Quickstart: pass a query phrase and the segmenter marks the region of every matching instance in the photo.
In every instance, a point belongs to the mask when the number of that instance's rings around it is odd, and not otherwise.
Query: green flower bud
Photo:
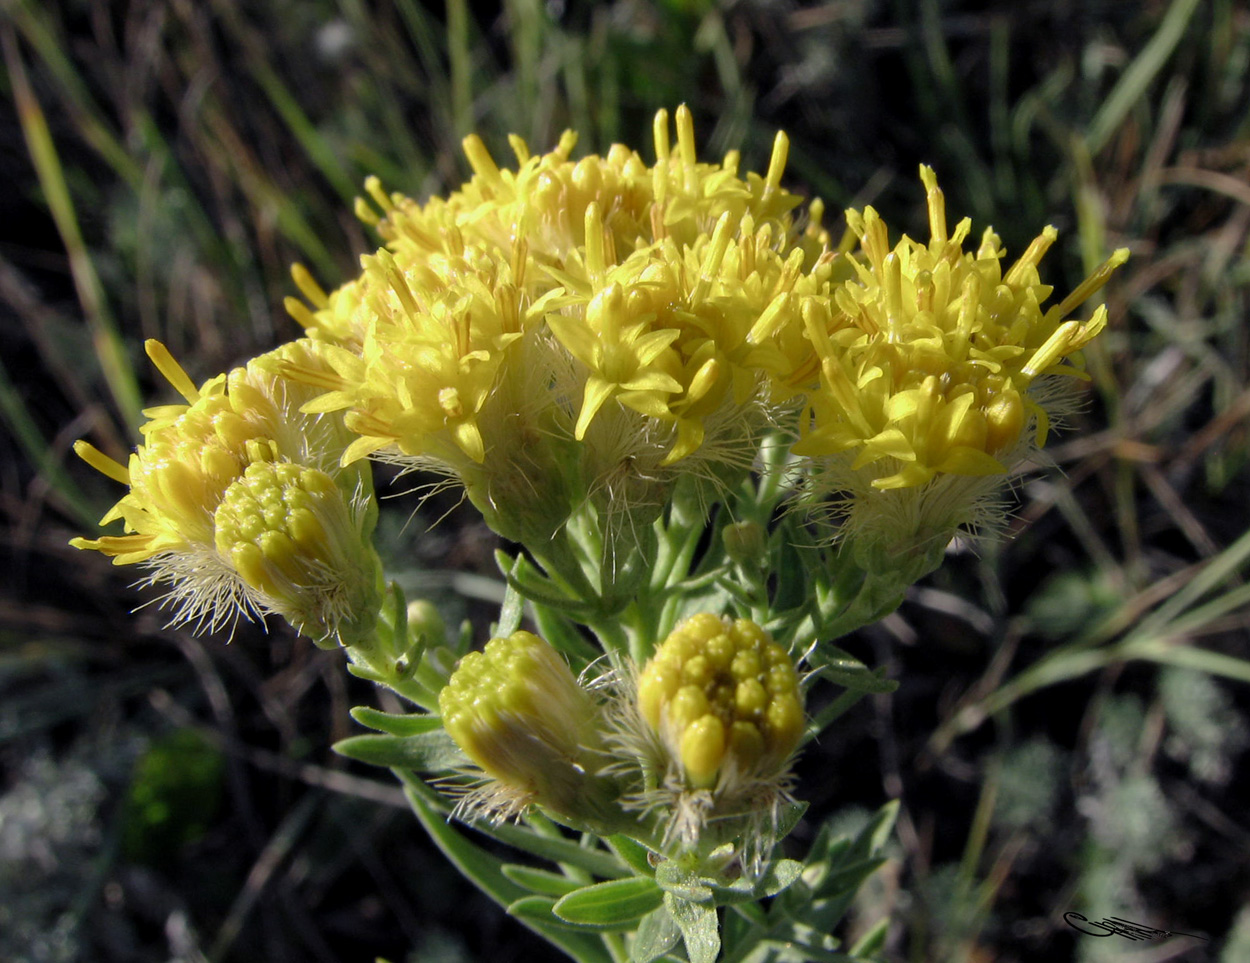
[[[502,817],[518,814],[529,805],[538,804],[576,824],[602,828],[621,818],[616,784],[598,774],[603,765],[597,705],[587,690],[580,686],[562,657],[544,639],[520,630],[507,637],[490,639],[484,650],[465,656],[438,697],[444,727],[467,756],[494,781],[484,805]]]
[[[214,514],[214,538],[217,551],[227,559],[263,608],[279,613],[302,633],[321,643],[350,645],[367,635],[374,625],[381,600],[380,564],[364,532],[365,520],[360,505],[353,504],[330,476],[319,470],[288,462],[259,462],[249,465],[240,478],[229,485]]]
[[[729,524],[725,528],[722,535],[725,550],[730,559],[740,564],[752,564],[758,567],[765,561],[767,549],[767,529],[755,522],[746,521]]]

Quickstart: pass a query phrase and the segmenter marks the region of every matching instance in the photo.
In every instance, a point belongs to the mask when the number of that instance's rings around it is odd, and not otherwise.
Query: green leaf
[[[809,664],[823,677],[848,689],[873,693],[892,693],[898,686],[898,682],[884,678],[884,668],[874,671],[853,656],[841,649],[834,646],[823,645],[817,647],[808,658]]]
[[[559,899],[553,909],[555,915],[566,922],[602,926],[615,926],[634,922],[659,907],[663,900],[663,891],[650,877],[630,877],[586,886]]]
[[[696,903],[679,898],[671,892],[666,892],[663,897],[664,905],[680,929],[685,943],[689,963],[714,963],[721,947],[717,910],[713,906]]]
[[[518,591],[513,581],[509,579],[506,584],[504,601],[501,607],[496,632],[499,636],[506,637],[517,631],[520,625],[524,604],[524,598]]]
[[[509,905],[506,910],[510,915],[536,925],[577,932],[627,932],[633,929],[634,925],[633,921],[604,924],[574,923],[562,919],[554,913],[555,900],[549,897],[535,895],[520,898]]]
[[[882,806],[874,816],[872,821],[861,834],[861,838],[866,838],[869,852],[875,855],[884,847],[892,832],[898,815],[900,804],[898,799],[894,799]]]
[[[661,906],[644,917],[637,928],[631,949],[630,959],[632,963],[650,963],[668,951],[677,942],[681,932],[667,907]]]
[[[398,768],[395,772],[405,787],[405,793],[414,812],[434,842],[460,872],[505,909],[526,896],[524,891],[502,874],[502,861],[482,850],[464,838],[432,803],[431,797],[438,798],[414,773]],[[523,918],[523,922],[574,959],[586,963],[610,963],[611,958],[600,940],[587,934],[566,932],[549,922]]]
[[[333,749],[341,755],[377,766],[438,772],[452,769],[467,762],[465,755],[445,731],[438,730],[406,736],[368,734],[349,737],[334,744]]]
[[[393,735],[403,737],[426,733],[442,728],[441,717],[426,713],[394,714],[363,706],[351,708],[350,713],[353,719],[366,727]]]
[[[823,880],[815,898],[830,898],[855,891],[867,877],[887,861],[884,857],[874,857],[838,866]]]
[[[865,956],[871,957],[880,953],[884,948],[891,920],[888,915],[880,920],[863,935],[851,949],[851,955],[856,957]]]
[[[612,854],[596,848],[587,848],[563,838],[540,835],[529,829],[518,825],[505,823],[493,826],[477,826],[479,830],[513,847],[554,862],[576,866],[596,876],[607,878],[621,878],[630,876],[628,869]]]
[[[589,663],[603,654],[581,634],[576,625],[560,611],[538,604],[532,604],[532,614],[539,630],[538,634],[578,665]]]
[[[809,804],[804,801],[795,801],[785,805],[776,825],[776,839],[781,840],[789,835],[807,810]]]
[[[804,864],[796,860],[783,859],[772,862],[763,876],[756,880],[743,877],[729,885],[714,884],[712,887],[715,900],[718,905],[725,905],[762,899],[778,894],[793,884],[803,872]]]
[[[510,880],[525,888],[542,895],[559,898],[580,888],[582,884],[561,874],[517,864],[506,864],[501,867],[503,875]]]
[[[653,851],[641,843],[629,837],[617,834],[607,838],[607,842],[615,853],[629,865],[638,875],[655,876],[655,867],[651,861],[651,855]]]
[[[678,860],[667,860],[656,869],[655,878],[660,887],[667,892],[684,901],[702,903],[712,899],[713,890],[708,884],[711,880],[699,877],[696,873],[682,865]]]

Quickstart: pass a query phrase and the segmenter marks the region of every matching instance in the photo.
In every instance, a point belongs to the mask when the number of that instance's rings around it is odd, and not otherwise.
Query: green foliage
[[[198,730],[188,728],[175,730],[155,740],[136,761],[127,797],[122,834],[123,851],[128,859],[145,864],[166,865],[175,861],[183,847],[200,839],[220,807],[223,795],[224,759],[221,751]]]

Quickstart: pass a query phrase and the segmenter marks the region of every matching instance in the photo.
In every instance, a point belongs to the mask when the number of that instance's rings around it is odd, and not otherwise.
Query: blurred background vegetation
[[[346,764],[328,745],[353,731],[347,708],[380,697],[342,672],[340,660],[274,627],[199,640],[168,629],[127,572],[67,548],[120,494],[70,454],[81,436],[124,461],[144,404],[171,398],[141,354],[143,338],[160,337],[198,381],[299,334],[280,307],[298,259],[327,286],[343,282],[375,241],[350,213],[365,174],[418,197],[455,187],[467,173],[458,141],[477,130],[501,159],[511,130],[545,150],[570,126],[588,153],[622,140],[650,159],[650,120],[656,108],[690,104],[705,157],[742,144],[746,162],[762,165],[777,127],[791,136],[790,188],[823,197],[831,212],[872,202],[895,228],[925,230],[918,162],[936,166],[952,213],[993,225],[1015,253],[1047,222],[1062,233],[1042,272],[1062,294],[1116,246],[1134,254],[1106,291],[1112,328],[1091,350],[1089,405],[1049,450],[1060,470],[1020,480],[1012,541],[952,557],[887,620],[841,644],[902,682],[898,691],[860,704],[801,764],[803,796],[853,825],[891,796],[903,800],[894,861],[877,874],[853,913],[859,931],[891,912],[890,961],[1250,960],[1250,703],[1248,422],[1250,394],[1250,9],[1235,0],[1081,0],[1004,4],[973,0],[505,2],[501,5],[374,0],[0,0],[0,659],[0,961],[501,961],[549,958],[521,927],[478,900],[426,842],[386,774]],[[495,583],[489,532],[461,513],[426,531],[448,505],[430,504],[410,523],[411,497],[384,511],[383,549],[407,589],[445,602],[449,621],[488,620]],[[1079,936],[1061,921],[1068,909],[1211,937],[1159,945]]]

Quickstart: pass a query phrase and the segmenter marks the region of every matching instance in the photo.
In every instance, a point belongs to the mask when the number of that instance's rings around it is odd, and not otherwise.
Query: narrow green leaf
[[[667,891],[664,895],[664,904],[681,931],[690,963],[714,963],[721,947],[717,912],[714,907],[681,899]]]
[[[516,632],[520,625],[525,600],[512,580],[508,579],[506,583],[504,601],[501,607],[496,630],[499,636],[506,637]]]
[[[900,804],[898,799],[893,799],[882,806],[864,832],[869,841],[870,847],[869,852],[875,855],[881,851],[892,832],[899,813]]]
[[[627,932],[633,929],[634,925],[633,921],[604,924],[576,923],[561,919],[554,911],[556,900],[546,896],[534,895],[520,898],[507,907],[507,911],[510,915],[537,925],[575,932]]]
[[[883,951],[890,924],[890,918],[886,915],[867,931],[855,944],[851,949],[851,955],[855,957],[868,956],[874,956]]]
[[[847,893],[853,893],[865,879],[888,860],[882,857],[875,857],[849,863],[835,868],[822,882],[816,893],[815,899],[832,898]]]
[[[542,836],[522,826],[505,823],[494,827],[477,827],[502,842],[521,850],[552,861],[578,867],[596,876],[610,879],[630,876],[628,868],[611,854],[599,849],[589,849],[567,839]]]
[[[1134,105],[1147,95],[1152,81],[1165,64],[1184,34],[1200,0],[1173,0],[1154,35],[1133,60],[1104,100],[1097,114],[1090,123],[1085,139],[1090,153],[1097,153],[1110,139]]]
[[[395,736],[403,737],[430,732],[442,728],[441,718],[428,713],[394,714],[363,706],[351,708],[350,713],[353,719],[366,727]]]
[[[651,877],[630,877],[586,886],[559,899],[552,908],[556,916],[568,922],[604,926],[614,926],[634,922],[662,905],[663,892]]]
[[[443,815],[425,796],[432,791],[411,771],[396,769],[396,775],[404,784],[407,797],[414,812],[434,842],[460,872],[505,909],[527,894],[503,875],[501,860],[486,853],[463,837]],[[532,918],[521,918],[524,923],[580,963],[611,963],[611,958],[600,940],[587,934],[571,933]]]
[[[713,885],[712,889],[717,906],[763,899],[780,893],[793,884],[803,872],[804,864],[796,860],[782,859],[772,863],[762,877],[754,881],[744,877],[727,886],[723,885]]]
[[[873,693],[884,693],[893,692],[898,686],[898,682],[884,678],[884,669],[872,670],[852,655],[834,646],[823,645],[818,647],[809,657],[808,661],[812,668],[825,678],[848,689]]]
[[[463,764],[466,760],[462,752],[446,732],[439,730],[401,737],[393,735],[360,735],[347,738],[334,744],[333,749],[340,754],[369,764],[392,768],[401,768],[432,772],[444,771]]]
[[[652,850],[631,838],[619,834],[607,838],[607,842],[614,852],[630,866],[638,875],[655,876],[655,867],[651,861]]]
[[[807,810],[809,803],[802,801],[795,801],[785,805],[776,825],[776,838],[779,840],[783,839],[791,833]]]
[[[559,898],[581,888],[581,884],[561,874],[517,864],[505,864],[500,868],[505,877],[521,886],[538,894]]]

